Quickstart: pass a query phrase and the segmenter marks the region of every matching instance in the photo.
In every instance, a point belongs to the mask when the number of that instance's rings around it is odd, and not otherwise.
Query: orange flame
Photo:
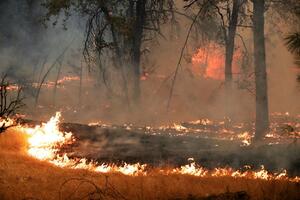
[[[197,76],[202,76],[206,78],[209,78],[217,80],[224,80],[225,68],[225,55],[224,48],[219,45],[214,43],[211,43],[205,47],[201,48],[198,49],[196,53],[192,56],[192,67],[191,69],[193,73]],[[235,74],[239,72],[238,66],[238,62],[241,56],[241,54],[239,51],[235,51],[233,58],[232,70],[233,74]]]

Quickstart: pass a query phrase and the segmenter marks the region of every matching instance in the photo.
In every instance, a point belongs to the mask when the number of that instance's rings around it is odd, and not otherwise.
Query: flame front
[[[60,148],[66,145],[72,144],[75,140],[72,133],[62,132],[59,129],[59,124],[61,115],[58,111],[55,116],[50,119],[47,123],[43,123],[41,126],[37,126],[33,128],[23,127],[18,127],[28,135],[28,149],[27,151],[29,155],[40,160],[44,160],[49,162],[57,166],[61,167],[65,167],[77,169],[85,169],[103,173],[114,172],[119,172],[126,175],[137,175],[145,172],[144,171],[145,165],[137,164],[130,165],[125,163],[123,166],[119,166],[103,164],[99,165],[98,163],[93,161],[89,162],[87,159],[83,158],[82,159],[76,158],[71,159],[65,154],[61,155],[59,154]]]
[[[94,161],[89,161],[84,158],[70,158],[65,154],[60,153],[61,148],[66,145],[72,144],[75,140],[71,133],[63,132],[59,131],[59,120],[61,115],[58,111],[55,116],[51,118],[48,122],[36,127],[32,128],[21,126],[18,127],[20,130],[28,135],[28,149],[27,151],[29,155],[37,159],[47,161],[57,166],[78,169],[84,169],[102,173],[121,173],[125,175],[135,176],[138,175],[151,175],[151,171],[147,171],[147,165],[138,164],[126,164],[119,166],[112,164],[100,164]],[[156,172],[163,175],[188,175],[200,177],[224,177],[243,178],[269,180],[286,180],[296,182],[300,181],[300,177],[290,178],[288,176],[286,170],[284,170],[280,173],[274,174],[270,173],[262,166],[260,170],[254,171],[247,165],[244,170],[235,170],[231,168],[215,168],[210,170],[197,165],[191,157],[190,159],[191,163],[187,165],[177,168],[173,168],[154,170]],[[249,135],[245,133],[239,137],[249,139]],[[183,130],[184,128],[175,124],[174,123],[174,128]]]
[[[28,153],[32,156],[37,158],[41,160],[46,160],[51,161],[57,158],[57,151],[58,153],[60,147],[64,145],[72,142],[72,134],[70,133],[66,133],[60,132],[58,128],[59,120],[59,119],[61,115],[58,111],[55,116],[50,119],[47,123],[43,123],[41,126],[37,126],[34,128],[24,128],[24,130],[29,136],[28,140],[29,146]]]

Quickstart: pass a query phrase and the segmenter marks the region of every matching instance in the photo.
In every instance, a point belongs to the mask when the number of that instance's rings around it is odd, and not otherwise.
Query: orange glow
[[[202,76],[206,78],[209,78],[217,80],[224,80],[225,62],[225,52],[224,47],[214,43],[211,43],[205,47],[199,48],[196,53],[192,56],[192,65],[191,69],[194,75],[198,76]],[[239,51],[235,51],[233,58],[232,71],[233,75],[239,72],[238,61],[239,61],[241,57],[241,53]]]

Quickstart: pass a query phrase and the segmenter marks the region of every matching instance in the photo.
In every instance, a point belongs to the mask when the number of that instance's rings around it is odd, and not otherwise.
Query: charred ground
[[[248,123],[227,125],[214,122],[208,122],[204,120],[196,122],[186,122],[175,124],[168,126],[155,127],[145,126],[134,126],[129,124],[121,125],[91,124],[90,125],[71,123],[61,123],[60,130],[67,132],[72,132],[75,137],[76,142],[70,146],[65,146],[60,153],[68,153],[68,157],[74,157],[85,158],[103,163],[138,163],[148,164],[153,167],[180,166],[189,163],[188,159],[191,158],[197,163],[206,168],[224,167],[231,167],[235,169],[241,169],[245,166],[248,165],[255,169],[259,169],[263,165],[268,170],[276,172],[286,169],[291,176],[300,176],[300,159],[299,155],[300,147],[298,140],[299,118],[280,115],[271,117],[273,121],[272,131],[273,135],[268,136],[260,143],[251,144],[252,137],[250,133],[252,130],[252,124]],[[23,123],[31,125],[39,124],[40,122],[24,120]],[[290,120],[290,124],[285,122]],[[250,143],[242,143],[246,141]]]

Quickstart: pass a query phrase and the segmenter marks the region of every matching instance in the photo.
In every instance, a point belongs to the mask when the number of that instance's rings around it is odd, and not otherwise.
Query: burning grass
[[[299,184],[296,179],[287,179],[285,174],[271,175],[263,169],[257,172],[248,171],[247,173],[236,174],[239,172],[228,169],[216,169],[213,171],[209,171],[194,164],[187,165],[180,168],[156,168],[146,172],[142,166],[128,165],[121,166],[109,165],[101,165],[94,163],[89,163],[82,159],[76,160],[58,155],[57,148],[60,148],[64,144],[72,141],[72,136],[68,133],[60,132],[57,127],[59,114],[47,123],[34,128],[18,127],[10,129],[0,136],[0,199],[22,199],[26,198],[49,199],[185,199],[195,197],[204,197],[216,194],[227,193],[221,198],[226,199],[229,194],[240,191],[245,191],[253,199],[297,199],[300,194],[299,189]]]
[[[32,197],[40,199],[78,199],[95,191],[95,186],[104,191],[111,191],[104,197],[111,200],[112,190],[120,195],[114,199],[145,199],[172,199],[179,198],[186,199],[189,195],[196,196],[208,196],[214,194],[229,192],[245,191],[254,199],[272,199],[276,198],[283,199],[296,199],[299,194],[299,185],[291,182],[275,180],[271,181],[226,177],[210,177],[204,178],[187,175],[163,175],[159,173],[146,176],[128,176],[117,173],[111,173],[103,174],[90,171],[56,167],[48,163],[37,160],[21,153],[20,149],[10,148],[10,151],[0,151],[0,168],[1,172],[0,177],[0,191],[1,199],[22,199]],[[9,133],[6,137],[13,137],[14,133]],[[14,144],[21,142],[23,144],[21,140]]]

